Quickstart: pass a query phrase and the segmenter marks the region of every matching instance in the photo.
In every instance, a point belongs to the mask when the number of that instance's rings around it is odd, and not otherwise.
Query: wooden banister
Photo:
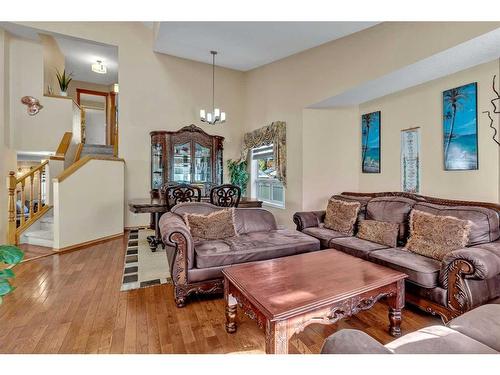
[[[103,156],[87,155],[77,161],[63,171],[60,175],[52,180],[56,182],[61,182],[73,174],[79,169],[92,160],[98,160],[113,161],[124,162],[124,159],[118,158],[111,156]]]
[[[77,147],[77,148],[73,162],[73,164],[80,160],[82,151],[83,149],[84,144],[83,143],[79,143]]]
[[[42,180],[48,160],[44,162],[17,178],[15,171],[10,171],[7,178],[8,190],[8,233],[7,240],[9,244],[18,244],[20,235],[41,216],[51,208],[42,202]],[[26,202],[26,189],[29,188],[28,213],[25,212]],[[19,212],[17,212],[17,198],[19,194],[21,202]],[[36,209],[35,208],[35,197],[38,198]]]
[[[71,143],[72,138],[74,133],[70,132],[66,132],[63,136],[56,151],[55,155],[50,157],[51,160],[65,160],[65,157]]]

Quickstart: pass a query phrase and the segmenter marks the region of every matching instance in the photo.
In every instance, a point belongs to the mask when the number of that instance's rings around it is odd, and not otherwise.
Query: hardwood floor
[[[194,297],[182,310],[175,306],[171,285],[162,285],[120,293],[126,238],[122,237],[81,250],[42,258],[20,264],[15,270],[17,276],[14,282],[18,289],[6,298],[0,308],[0,353],[233,353],[237,352],[264,353],[264,335],[254,322],[240,315],[237,334],[226,334],[224,327],[224,300],[220,297]],[[388,333],[387,305],[379,302],[371,309],[332,326],[312,325],[300,334],[291,338],[290,353],[318,353],[325,338],[339,328],[354,328],[363,330],[383,343],[394,340]],[[402,329],[404,334],[432,324],[440,324],[440,320],[415,309],[408,308],[404,310]]]
[[[26,244],[21,244],[17,246],[25,253],[23,261],[24,262],[43,257],[53,255],[56,251],[53,249],[48,247]]]

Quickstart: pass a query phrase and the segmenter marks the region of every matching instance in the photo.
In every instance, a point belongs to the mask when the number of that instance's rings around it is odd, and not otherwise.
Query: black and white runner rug
[[[168,283],[171,283],[170,267],[168,261],[165,250],[159,245],[155,253],[151,251],[147,240],[147,236],[154,235],[154,231],[147,229],[141,229],[139,230],[131,230],[129,233],[128,244],[125,256],[124,270],[121,291],[124,291]]]

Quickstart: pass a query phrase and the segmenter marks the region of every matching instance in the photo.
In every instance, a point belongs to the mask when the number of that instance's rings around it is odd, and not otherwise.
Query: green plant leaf
[[[0,262],[2,262],[8,264],[17,264],[23,259],[24,255],[24,254],[18,247],[11,245],[3,245],[1,246],[0,247]]]
[[[0,296],[2,296],[6,295],[14,290],[15,288],[11,286],[9,282],[6,280],[0,280]]]
[[[15,277],[15,276],[14,272],[10,269],[3,269],[5,270],[0,270],[0,280],[2,280]]]

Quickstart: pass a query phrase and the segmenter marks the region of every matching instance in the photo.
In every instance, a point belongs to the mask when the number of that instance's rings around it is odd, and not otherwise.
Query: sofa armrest
[[[159,226],[162,240],[165,245],[175,247],[176,251],[173,261],[172,268],[172,276],[175,282],[176,275],[187,282],[187,275],[180,275],[181,270],[185,272],[189,269],[193,268],[195,260],[194,253],[194,242],[189,229],[182,218],[182,217],[174,213],[168,212],[160,217]]]
[[[500,243],[488,243],[481,246],[465,248],[452,251],[443,258],[439,276],[441,285],[447,289],[447,307],[459,314],[469,310],[473,307],[473,300],[470,288],[466,279],[485,280],[493,278],[500,274],[500,248],[495,250],[495,246],[500,246]],[[494,251],[499,250],[499,252]]]
[[[318,227],[320,223],[322,223],[325,215],[325,211],[312,211],[308,212],[296,212],[293,216],[293,220],[296,225],[296,230],[301,231],[306,228],[313,227]]]
[[[326,339],[321,350],[321,354],[392,354],[392,352],[380,343],[362,331],[349,329],[343,329],[336,332]]]
[[[455,250],[449,253],[443,258],[441,266],[440,278],[443,286],[447,286],[449,273],[453,272],[459,263],[467,263],[467,265],[462,265],[461,267],[464,278],[483,280],[489,279],[497,276],[500,272],[500,243],[498,243],[499,248],[499,252],[497,253],[485,248],[481,248],[481,244],[477,247],[472,247]],[[495,243],[489,243],[488,247]]]

